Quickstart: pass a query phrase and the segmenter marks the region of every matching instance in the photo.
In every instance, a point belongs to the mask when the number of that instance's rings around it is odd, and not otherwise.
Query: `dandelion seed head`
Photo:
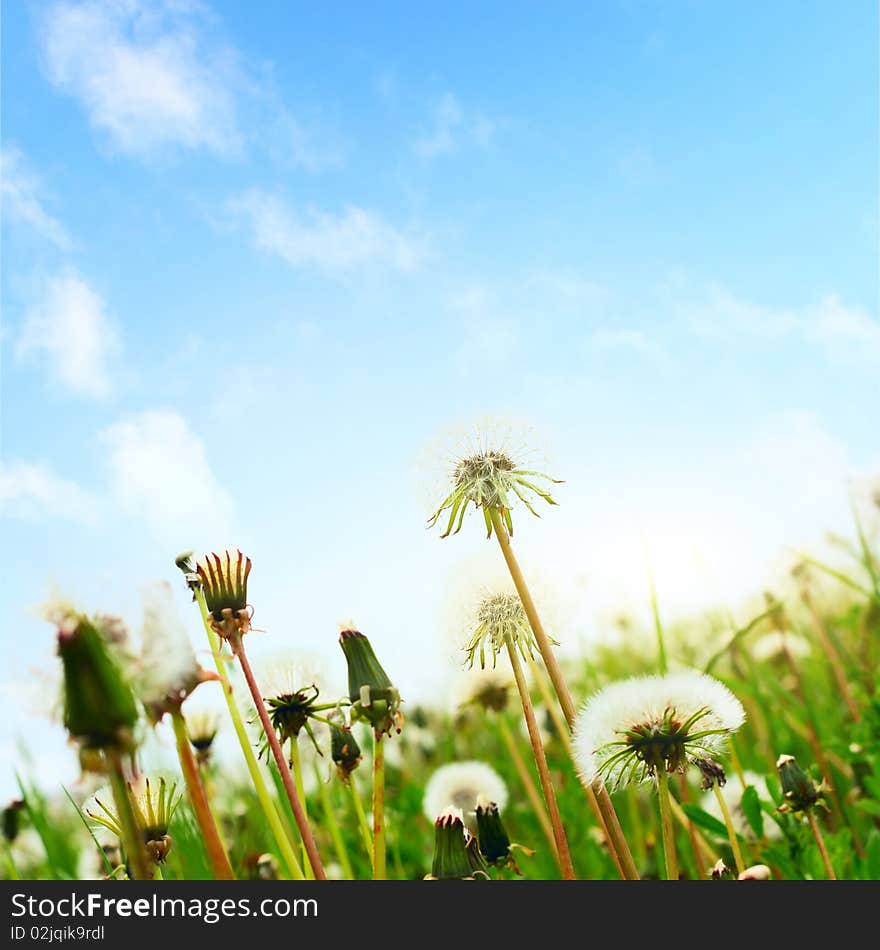
[[[439,768],[433,773],[426,786],[423,801],[424,814],[432,822],[450,806],[460,810],[466,820],[475,818],[477,803],[483,798],[487,798],[503,808],[507,801],[507,789],[503,780],[493,768],[484,762],[471,760],[447,764]]]
[[[432,503],[436,506],[438,497],[444,499],[429,518],[429,527],[441,522],[444,537],[460,530],[469,506],[482,510],[488,535],[492,531],[490,517],[491,511],[497,511],[503,516],[509,534],[513,530],[511,510],[521,505],[538,517],[535,503],[556,504],[548,489],[559,481],[545,473],[546,466],[540,459],[541,453],[537,451],[534,431],[530,428],[492,420],[483,420],[466,426],[446,435],[443,441],[444,449],[434,449]]]
[[[459,709],[464,706],[472,705],[496,711],[500,711],[506,708],[515,685],[512,674],[507,667],[475,667],[461,673],[456,681],[453,693],[454,708]]]
[[[660,763],[669,771],[684,770],[689,755],[715,756],[724,751],[727,736],[742,725],[745,715],[742,705],[723,683],[698,671],[686,670],[662,676],[637,677],[614,683],[595,694],[583,705],[577,717],[573,738],[575,758],[581,780],[587,785],[599,776],[613,786],[644,781],[653,776]]]

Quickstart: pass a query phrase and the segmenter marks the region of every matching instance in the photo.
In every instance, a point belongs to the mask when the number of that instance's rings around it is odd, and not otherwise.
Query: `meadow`
[[[348,675],[347,693],[332,695],[303,669],[296,654],[269,673],[251,666],[246,650],[255,608],[247,599],[247,580],[260,563],[237,550],[170,556],[167,581],[192,591],[192,616],[174,619],[160,595],[149,610],[139,650],[118,620],[59,602],[47,608],[47,623],[54,626],[64,685],[59,723],[78,749],[84,778],[68,788],[39,787],[24,770],[19,776],[20,797],[3,808],[3,875],[23,879],[447,879],[498,880],[595,879],[814,880],[880,878],[880,690],[877,679],[880,626],[880,566],[873,527],[880,498],[854,517],[852,537],[832,539],[839,557],[833,564],[803,556],[777,590],[755,591],[748,623],[738,627],[725,609],[666,622],[655,598],[652,624],[646,627],[620,615],[611,634],[585,657],[560,659],[516,558],[514,522],[554,503],[552,477],[519,466],[504,448],[481,442],[455,463],[430,524],[452,544],[458,530],[486,530],[511,584],[481,594],[463,620],[460,689],[442,709],[407,703],[407,683],[390,681],[368,635],[351,623],[340,631],[339,673]],[[172,726],[178,761],[175,767],[149,772],[150,732],[162,722]],[[182,623],[198,625],[215,661],[209,670],[197,663]],[[226,700],[208,712],[190,699],[210,682]],[[216,755],[217,735],[233,737],[231,755]]]

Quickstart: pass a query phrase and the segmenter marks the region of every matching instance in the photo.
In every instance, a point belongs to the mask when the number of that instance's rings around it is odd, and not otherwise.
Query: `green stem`
[[[234,653],[238,659],[250,690],[253,701],[261,721],[265,736],[276,763],[311,867],[317,880],[326,879],[322,861],[312,832],[304,813],[302,804],[286,758],[283,753],[278,737],[269,717],[261,694],[245,651],[242,637],[239,635],[231,644]]]
[[[666,880],[678,880],[678,866],[670,803],[670,795],[668,777],[664,763],[660,762],[656,769],[658,784],[658,794],[662,835],[664,852]]]
[[[508,640],[506,647],[518,689],[532,747],[543,795],[551,823],[559,868],[565,880],[576,880],[568,844],[560,813],[534,711],[521,663],[514,644]]]
[[[199,827],[216,880],[234,880],[235,876],[218,830],[188,737],[185,721],[181,709],[177,708],[171,712],[172,721],[180,763],[195,817]]]
[[[297,793],[302,804],[303,815],[308,819],[308,812],[303,780],[301,759],[298,746],[298,737],[292,736],[289,741],[290,749],[290,754]],[[307,879],[314,880],[314,874],[306,851],[305,842],[301,842],[304,867]]]
[[[808,811],[808,818],[810,826],[820,852],[826,871],[829,880],[837,880],[836,874],[832,865],[830,859],[826,846],[813,810]]]
[[[364,811],[363,804],[359,795],[353,775],[350,775],[347,783],[357,819],[362,838],[367,854],[372,862],[373,846],[372,834]]]
[[[528,587],[511,546],[508,533],[499,510],[495,508],[489,511],[489,517],[497,540],[535,638],[561,708],[570,730],[574,727],[576,716],[575,706],[549,639],[544,629]],[[608,846],[617,865],[622,869],[626,879],[638,880],[639,876],[627,842],[624,836],[613,804],[603,782],[597,779],[586,791],[589,803],[601,825],[605,827]]]
[[[742,874],[745,870],[745,866],[742,855],[737,834],[734,828],[729,809],[717,782],[713,782],[713,789],[715,797],[721,811],[733,854],[738,874]]]
[[[373,771],[373,799],[372,803],[373,817],[373,880],[386,880],[386,863],[384,823],[384,751],[382,734],[375,728],[372,733],[374,738]]]
[[[335,853],[343,871],[344,878],[348,880],[354,880],[354,875],[345,844],[330,798],[329,791],[321,776],[319,767],[315,762],[314,772],[318,787],[325,818],[333,842]]]
[[[107,755],[111,784],[117,816],[119,819],[126,856],[131,878],[135,880],[153,880],[153,870],[142,841],[135,817],[124,772],[122,757],[117,751],[109,751]]]
[[[194,593],[200,611],[228,710],[253,784],[262,810],[273,835],[277,846],[288,872],[293,879],[304,880],[304,874],[289,840],[287,833],[274,805],[259,766],[234,696],[232,686],[229,680],[224,660],[219,650],[219,639],[211,628],[206,604],[203,592],[197,588]]]

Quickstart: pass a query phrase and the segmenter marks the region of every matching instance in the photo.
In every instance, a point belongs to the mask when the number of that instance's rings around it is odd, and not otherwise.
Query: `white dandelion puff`
[[[716,679],[693,669],[660,676],[637,677],[612,684],[592,696],[581,708],[576,721],[573,739],[576,762],[581,779],[586,785],[601,777],[613,787],[652,778],[659,766],[670,772],[685,770],[690,755],[713,757],[724,751],[727,736],[741,726],[745,718],[744,708],[729,689]]]
[[[450,808],[460,809],[466,821],[474,820],[478,802],[485,798],[496,803],[501,810],[507,802],[507,789],[503,780],[493,768],[484,762],[471,760],[452,763],[440,767],[433,773],[426,786],[423,801],[424,814],[432,823]]]

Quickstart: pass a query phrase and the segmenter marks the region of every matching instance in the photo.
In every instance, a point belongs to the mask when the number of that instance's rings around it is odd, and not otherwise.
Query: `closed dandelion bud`
[[[767,865],[759,864],[750,867],[746,869],[738,876],[738,880],[745,881],[765,881],[771,879],[771,870]]]
[[[379,662],[367,637],[355,629],[348,627],[341,630],[339,642],[347,661],[349,697],[352,703],[352,714],[355,718],[367,720],[377,732],[391,734],[392,730],[401,731],[402,715],[399,710],[400,696]]]
[[[133,729],[138,717],[137,705],[130,685],[111,653],[105,636],[95,623],[83,616],[69,611],[60,620],[57,638],[58,652],[63,664],[64,690],[64,723],[71,736],[79,742],[85,753],[83,764],[96,764],[89,754],[95,750],[114,749],[127,752],[133,745]]]
[[[823,782],[817,786],[810,776],[802,769],[793,756],[787,755],[781,755],[776,763],[782,787],[784,802],[779,807],[778,811],[796,814],[808,811],[818,804],[825,805],[822,793],[826,790]]]
[[[502,823],[498,806],[494,802],[482,800],[476,806],[477,833],[481,853],[489,865],[502,864],[506,862],[510,855],[510,840]]]
[[[462,819],[455,809],[450,809],[436,819],[435,826],[435,843],[430,880],[454,880],[473,879],[471,860],[467,850]]]
[[[2,810],[2,830],[5,840],[11,844],[17,837],[21,827],[21,813],[25,806],[24,800],[14,800]]]
[[[360,763],[362,754],[358,744],[350,728],[331,724],[330,728],[331,736],[331,758],[336,765],[340,779],[347,784],[351,773]]]
[[[471,877],[474,879],[489,879],[489,868],[486,861],[482,855],[479,841],[477,837],[473,835],[467,835],[465,848],[468,858],[471,870]]]
[[[196,569],[204,595],[212,629],[222,638],[235,641],[249,631],[251,616],[247,600],[247,583],[252,564],[251,560],[239,551],[226,550],[222,554],[210,553],[197,562]]]
[[[722,859],[719,859],[711,869],[711,876],[713,880],[731,880],[733,877],[733,871],[726,865]]]

